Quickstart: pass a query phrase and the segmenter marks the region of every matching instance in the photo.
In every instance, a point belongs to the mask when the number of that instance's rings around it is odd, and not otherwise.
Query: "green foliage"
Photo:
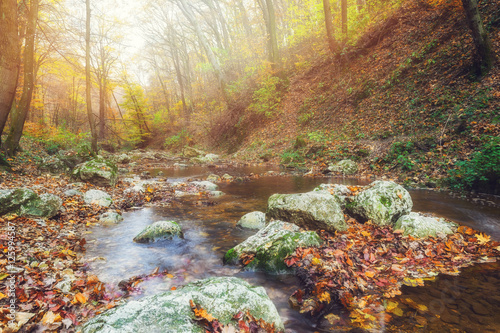
[[[305,163],[305,159],[301,151],[299,151],[292,149],[286,149],[281,156],[281,164],[288,166],[296,167],[301,165]]]
[[[310,140],[315,142],[322,143],[327,141],[327,138],[323,131],[314,131],[307,134],[307,135],[309,139]]]
[[[165,148],[173,150],[179,150],[190,142],[192,139],[191,135],[184,129],[182,129],[178,134],[167,137],[164,144]]]
[[[249,107],[250,110],[258,114],[264,115],[269,118],[277,113],[281,102],[282,96],[287,87],[287,83],[279,77],[270,75],[263,80],[260,85],[260,88],[254,92],[253,96],[253,100]]]
[[[417,150],[414,141],[403,141],[401,142],[394,142],[391,147],[387,155],[384,159],[386,163],[392,163],[396,166],[398,166],[404,171],[410,171],[415,167],[415,161],[409,156]]]
[[[476,190],[496,194],[500,193],[500,138],[496,137],[487,137],[487,142],[483,144],[480,148],[473,153],[470,159],[457,162],[455,169],[449,171],[449,176],[447,180],[451,188],[457,190]]]

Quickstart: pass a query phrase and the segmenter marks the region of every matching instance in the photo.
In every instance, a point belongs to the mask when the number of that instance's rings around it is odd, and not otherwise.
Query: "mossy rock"
[[[346,204],[346,207],[351,214],[363,221],[371,220],[374,223],[381,226],[388,225],[393,225],[401,216],[409,214],[413,206],[411,197],[407,190],[401,186],[391,181],[376,181],[371,184],[367,188],[357,195],[349,198],[350,202]]]
[[[287,273],[291,271],[284,262],[284,259],[295,251],[299,247],[316,247],[321,245],[322,241],[315,231],[301,231],[297,225],[280,221],[273,221],[268,225],[256,234],[250,237],[227,252],[224,257],[225,264],[238,265],[242,254],[253,255],[255,256],[251,262],[245,266],[246,269],[257,270],[262,270],[274,274]]]
[[[114,186],[117,180],[118,170],[117,166],[113,163],[101,157],[86,162],[79,165],[73,170],[72,175],[75,179],[85,182],[88,182],[94,185],[99,186]]]
[[[241,219],[237,222],[237,226],[239,226],[243,228],[252,229],[261,229],[265,226],[266,222],[266,217],[265,213],[257,211],[253,212],[248,213],[241,217]]]
[[[138,243],[147,243],[159,241],[161,240],[172,239],[175,237],[183,238],[183,234],[180,226],[176,222],[172,221],[158,221],[147,227],[132,240]]]
[[[257,319],[261,319],[268,323],[274,324],[275,332],[284,332],[284,326],[275,306],[269,298],[264,288],[252,286],[239,278],[231,277],[215,277],[188,284],[176,290],[166,292],[136,300],[129,301],[125,304],[107,311],[91,319],[80,328],[82,333],[121,333],[154,332],[204,333],[205,331],[196,321],[190,305],[191,300],[196,304],[200,306],[225,325],[231,323],[237,327],[237,323],[232,318],[240,312],[248,312]]]
[[[410,214],[401,216],[396,222],[394,226],[394,230],[402,229],[404,235],[410,235],[419,238],[426,238],[430,236],[436,237],[438,234],[447,235],[452,234],[457,230],[458,225],[452,222],[447,221],[442,218],[437,218],[430,216],[426,216],[419,213],[411,212]]]
[[[0,190],[0,216],[12,212],[17,212],[23,204],[36,200],[39,198],[35,192],[30,189],[24,188],[16,189]]]
[[[328,169],[329,171],[334,172],[342,173],[344,175],[350,175],[354,174],[358,171],[358,167],[356,163],[354,161],[350,160],[343,160],[333,165],[331,165]]]
[[[21,206],[19,211],[21,216],[31,217],[36,218],[50,218],[58,214],[62,207],[62,199],[55,195],[51,194],[43,194],[38,197],[25,203]]]
[[[344,218],[344,214],[339,203],[333,196],[328,193],[320,191],[315,191],[299,194],[274,194],[268,200],[268,208],[266,214],[266,220],[274,219],[286,221],[297,225],[306,229],[313,230],[343,231],[347,229],[347,225]]]
[[[83,198],[85,203],[91,205],[96,205],[104,207],[110,207],[113,202],[111,196],[107,193],[103,191],[99,190],[89,190],[84,194],[84,198]]]

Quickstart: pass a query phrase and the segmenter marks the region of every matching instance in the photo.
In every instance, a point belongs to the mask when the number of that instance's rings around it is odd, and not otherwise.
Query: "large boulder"
[[[138,243],[148,243],[166,239],[173,239],[174,237],[178,237],[183,238],[183,234],[180,226],[176,222],[172,221],[158,221],[147,227],[132,240]]]
[[[393,229],[399,230],[397,229],[403,230],[404,235],[410,235],[414,237],[423,238],[431,236],[435,237],[439,234],[447,235],[456,232],[457,224],[449,222],[442,218],[438,218],[424,215],[419,213],[411,212],[410,214],[401,216],[396,222]]]
[[[350,213],[364,221],[370,220],[377,225],[393,225],[400,216],[409,214],[413,206],[411,197],[407,190],[401,186],[391,181],[376,181],[360,193],[350,198],[351,202],[346,205]]]
[[[350,175],[354,174],[358,171],[358,167],[356,163],[354,161],[350,160],[343,160],[333,165],[329,166],[328,170],[331,172],[336,172],[341,173],[344,175]]]
[[[293,223],[306,229],[313,230],[343,231],[347,229],[347,225],[344,218],[344,214],[340,205],[334,197],[328,193],[320,191],[297,194],[274,194],[268,200],[268,207],[266,215],[267,220],[273,219],[282,220]]]
[[[254,256],[252,261],[246,264],[246,269],[258,269],[277,274],[290,271],[284,262],[284,259],[291,254],[299,247],[316,247],[321,245],[322,241],[315,231],[301,231],[297,225],[281,221],[273,221],[268,225],[256,234],[250,237],[227,252],[224,257],[224,263],[238,265],[243,254],[247,255]]]
[[[16,212],[22,205],[32,201],[38,199],[38,195],[30,189],[21,188],[19,189],[0,190],[0,215],[6,214],[10,212]]]
[[[348,196],[352,195],[352,191],[345,185],[339,184],[320,184],[320,185],[316,187],[313,191],[326,191],[335,197],[335,198],[343,209],[345,208],[346,202]]]
[[[196,321],[190,305],[191,300],[225,325],[230,323],[237,328],[237,323],[231,319],[240,312],[246,313],[248,311],[255,318],[274,324],[275,332],[284,332],[284,326],[275,306],[269,298],[263,287],[255,287],[238,278],[232,277],[215,277],[191,283],[175,290],[161,293],[153,296],[145,297],[140,300],[132,300],[123,305],[107,311],[91,319],[81,327],[82,333],[121,333],[154,332],[204,333],[205,331]]]
[[[237,226],[239,226],[243,228],[252,229],[261,229],[265,226],[266,222],[266,217],[265,213],[257,211],[256,211],[245,214],[237,223]]]
[[[116,184],[118,171],[117,166],[113,163],[101,157],[86,162],[79,165],[73,170],[72,174],[75,179],[93,184],[99,186],[113,186]]]
[[[60,173],[64,172],[67,168],[67,165],[59,158],[55,156],[50,156],[48,157],[43,159],[41,163],[38,168],[42,171],[46,171],[52,173]]]
[[[25,203],[21,206],[19,211],[21,216],[31,217],[36,218],[50,218],[56,215],[61,210],[62,206],[62,199],[55,195],[51,194],[43,194],[38,197]]]
[[[96,205],[104,207],[110,207],[113,202],[111,196],[107,193],[103,191],[99,190],[89,190],[84,194],[84,198],[83,198],[85,203],[91,205]]]

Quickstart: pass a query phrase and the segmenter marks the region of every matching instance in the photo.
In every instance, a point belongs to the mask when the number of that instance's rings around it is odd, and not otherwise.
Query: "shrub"
[[[459,190],[475,190],[495,194],[500,194],[500,138],[496,137],[488,137],[488,141],[472,154],[471,158],[467,160],[457,162],[455,169],[449,171],[448,183],[452,189]]]
[[[258,114],[262,114],[269,118],[273,116],[278,110],[278,108],[281,102],[282,93],[283,93],[286,87],[286,82],[278,77],[276,76],[269,76],[263,80],[260,85],[260,88],[254,92],[253,96],[253,100],[249,107],[250,110]]]
[[[166,138],[164,145],[166,149],[167,148],[173,150],[179,150],[190,142],[192,139],[189,133],[184,129],[177,134]]]

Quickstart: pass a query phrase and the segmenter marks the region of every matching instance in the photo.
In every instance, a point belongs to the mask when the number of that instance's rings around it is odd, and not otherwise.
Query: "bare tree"
[[[85,57],[86,63],[85,67],[86,85],[86,105],[88,118],[91,131],[91,148],[93,153],[97,154],[98,150],[97,141],[97,133],[96,128],[95,121],[92,109],[91,92],[91,67],[90,62],[91,60],[90,49],[91,15],[90,0],[86,0],[86,38]]]

